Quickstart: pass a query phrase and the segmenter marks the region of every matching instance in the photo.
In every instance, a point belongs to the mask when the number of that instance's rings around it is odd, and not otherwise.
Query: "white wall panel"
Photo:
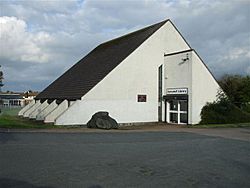
[[[45,117],[44,123],[54,123],[56,118],[59,116],[68,109],[68,102],[69,101],[65,100],[61,103],[52,111]]]
[[[23,117],[29,117],[30,114],[40,105],[41,105],[40,101],[36,101],[36,103],[30,107],[27,111],[24,112]]]
[[[200,115],[201,110],[204,105],[208,102],[212,102],[216,100],[217,98],[217,94],[220,89],[220,87],[214,78],[198,56],[194,50],[192,54],[193,59],[192,68],[192,120],[191,124],[197,124],[201,120]]]
[[[30,112],[29,118],[32,119],[36,119],[37,114],[39,114],[42,110],[43,112],[44,107],[45,109],[49,104],[48,105],[47,100],[45,101],[40,105],[31,113]]]
[[[157,106],[155,106],[155,103],[135,103],[134,101],[124,100],[86,100],[78,100],[71,106],[60,116],[56,120],[55,125],[82,125],[87,123],[91,119],[92,115],[99,111],[108,111],[110,116],[115,119],[116,119],[118,123],[128,123],[145,122],[149,122],[156,117],[154,117],[155,111],[157,111]],[[144,115],[147,114],[147,116]]]
[[[46,116],[56,108],[57,108],[58,104],[57,105],[56,100],[55,100],[50,104],[38,114],[37,113],[36,120],[40,121],[44,120]]]
[[[29,109],[35,104],[35,100],[32,100],[31,102],[24,107],[19,111],[18,116],[23,116],[25,112]]]

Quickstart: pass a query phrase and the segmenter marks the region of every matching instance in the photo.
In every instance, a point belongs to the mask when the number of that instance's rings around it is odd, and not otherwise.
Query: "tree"
[[[250,76],[230,75],[224,75],[219,83],[221,87],[224,92],[218,90],[217,100],[212,103],[208,103],[202,108],[201,115],[201,124],[206,124],[229,123],[239,123],[250,122]]]
[[[228,100],[241,109],[246,111],[250,112],[250,76],[232,75],[224,75],[219,81],[219,83],[221,87],[226,94],[228,98]]]
[[[4,72],[0,71],[0,94],[1,92],[1,88],[5,85],[2,83],[3,77],[3,73]],[[0,67],[1,69],[1,64]]]

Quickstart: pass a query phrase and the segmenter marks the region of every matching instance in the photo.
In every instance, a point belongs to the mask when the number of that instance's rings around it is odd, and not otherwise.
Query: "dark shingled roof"
[[[36,97],[36,99],[62,99],[74,100],[79,99],[83,96],[102,80],[106,76],[118,65],[137,48],[148,38],[169,20],[164,21],[139,30],[101,44],[98,46],[83,58],[56,80],[51,84]]]

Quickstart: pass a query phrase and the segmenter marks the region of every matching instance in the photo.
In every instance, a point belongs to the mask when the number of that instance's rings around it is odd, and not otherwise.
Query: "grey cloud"
[[[1,59],[0,60],[1,64],[3,64],[4,80],[4,90],[13,90],[14,87],[16,89],[14,90],[22,91],[31,89],[34,90],[41,90],[41,88],[44,88],[63,72],[68,69],[71,65],[60,64],[62,63],[60,62],[55,62],[44,65],[45,64],[38,64],[32,63],[22,62],[22,64]]]
[[[193,10],[189,14],[185,14],[185,19],[181,16],[176,17],[176,22],[179,26],[190,43],[192,47],[196,49],[213,73],[218,77],[226,73],[239,74],[247,74],[247,69],[250,65],[250,57],[244,54],[233,60],[224,58],[233,53],[238,49],[250,50],[250,11],[249,9],[250,3],[246,1],[230,1],[226,2],[218,2],[213,5],[207,5],[208,8],[201,12],[197,15]],[[196,8],[191,7],[195,9],[199,7],[199,3]],[[192,5],[196,7],[196,4]]]
[[[250,51],[250,13],[249,9],[250,3],[247,1],[205,1],[201,0],[187,1],[145,1],[140,0],[130,1],[118,1],[112,0],[106,1],[86,0],[84,1],[17,1],[5,2],[1,1],[1,16],[14,16],[25,21],[28,26],[28,32],[34,33],[41,32],[48,32],[53,40],[40,46],[43,53],[50,55],[50,62],[42,64],[35,62],[13,61],[0,59],[0,63],[3,65],[6,76],[6,83],[5,90],[21,90],[32,89],[41,90],[100,43],[150,24],[169,18],[173,21],[187,40],[197,51],[214,74],[218,77],[225,73],[249,74],[250,70],[249,66],[250,62],[249,56],[245,53],[243,53],[235,59],[230,59],[230,54],[240,49]]]

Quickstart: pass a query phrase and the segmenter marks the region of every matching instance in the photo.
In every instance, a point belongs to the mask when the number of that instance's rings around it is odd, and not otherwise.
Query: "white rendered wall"
[[[24,115],[24,111],[25,112],[35,104],[35,100],[32,100],[29,104],[24,107],[19,111],[18,116],[23,116]]]
[[[35,101],[37,102],[26,111],[24,112],[23,117],[29,117],[30,114],[41,104],[40,101]]]
[[[176,29],[172,23],[171,22],[167,22],[160,30],[164,30],[163,38],[164,44],[164,53],[167,54],[175,52],[182,51],[190,49],[190,47],[186,42],[184,39]],[[159,31],[158,29],[157,33]]]
[[[45,123],[54,123],[56,118],[60,115],[65,111],[67,110],[68,106],[68,102],[69,101],[65,100],[60,104],[52,111],[45,117],[44,122]]]
[[[42,113],[37,114],[36,119],[37,120],[42,121],[40,120],[44,120],[47,115],[55,109],[58,105],[56,102],[56,100],[55,100],[50,104],[44,109],[42,109],[44,110],[40,112]]]
[[[155,101],[155,97],[158,97],[158,67],[164,63],[164,53],[168,53],[185,50],[190,48],[188,46],[175,29],[170,22],[168,22],[163,26],[150,37],[121,63],[99,83],[91,90],[87,94],[82,97],[82,99],[91,100],[114,100],[135,99],[137,94],[144,93],[149,93],[151,100],[157,102],[158,100]]]
[[[92,115],[99,111],[108,111],[110,116],[115,119],[119,123],[125,123],[148,122],[152,121],[153,116],[155,112],[153,111],[154,109],[149,105],[145,103],[136,104],[134,101],[122,100],[78,100],[71,106],[60,116],[55,120],[55,125],[81,125],[86,124],[91,119]],[[148,114],[147,118],[144,114]]]
[[[197,55],[195,51],[194,50],[192,54],[193,59],[192,66],[192,120],[191,124],[197,124],[201,120],[200,117],[200,113],[203,106],[208,102],[212,102],[216,100],[217,98],[216,96],[218,91],[220,90],[220,87],[209,71],[198,56]]]
[[[37,110],[38,109],[39,109],[42,104],[41,102],[40,104],[35,107],[37,108],[34,108],[32,112],[29,114],[28,118],[32,119],[31,118],[32,114],[36,112]]]
[[[165,61],[164,67],[165,69],[165,73],[164,77],[165,83],[165,88],[164,93],[166,93],[166,88],[181,88],[185,87],[189,88],[191,84],[191,75],[192,63],[191,52],[184,52],[186,53],[175,54],[177,55],[166,56]],[[183,62],[182,58],[183,59],[187,57],[187,53],[188,54],[189,60]]]
[[[96,101],[96,105],[103,104],[106,110],[106,111],[111,112],[121,111],[120,116],[115,117],[124,123],[137,122],[141,122],[150,121],[148,122],[158,121],[158,67],[164,63],[164,53],[168,53],[190,49],[189,47],[170,22],[168,22],[163,26],[150,37],[139,47],[131,54],[99,83],[84,96],[81,99],[85,101]],[[94,111],[84,109],[84,113],[80,110],[70,110],[70,107],[68,112],[61,115],[55,124],[76,124],[81,123],[79,118],[74,118],[77,117],[85,116],[89,119],[89,114],[93,115]],[[140,114],[139,119],[137,113],[133,113],[129,114],[128,109],[136,109],[140,110],[142,103],[137,102],[137,94],[143,94],[147,95],[147,102],[142,105],[146,112]],[[111,101],[116,101],[116,105],[105,106],[105,105]],[[123,107],[125,103],[129,104],[132,107],[127,106],[127,110]]]
[[[49,104],[47,102],[47,100],[45,101],[34,110],[29,116],[30,119],[36,119],[36,117],[39,113],[43,111],[43,109],[45,109]]]
[[[190,124],[195,124],[199,123],[200,119],[200,113],[203,106],[208,102],[212,102],[216,100],[217,93],[220,88],[218,84],[204,64],[203,64],[201,60],[197,55],[195,51],[191,51],[170,56],[166,56],[165,61],[165,94],[167,88],[180,88],[187,87],[188,89],[188,122]],[[182,64],[182,59],[186,58],[188,53],[189,60]]]
[[[25,107],[25,100],[23,98],[20,102],[21,107]]]
[[[185,53],[181,53],[165,57],[165,62],[164,66],[165,74],[163,78],[165,82],[164,93],[164,95],[166,95],[166,91],[167,89],[176,88],[188,88],[188,97],[189,95],[188,104],[188,108],[189,106],[188,113],[188,123],[191,124],[191,114],[192,108],[191,110],[192,96],[192,52],[183,52]],[[189,60],[183,62],[182,58],[183,59],[187,58],[187,53],[188,55]]]

